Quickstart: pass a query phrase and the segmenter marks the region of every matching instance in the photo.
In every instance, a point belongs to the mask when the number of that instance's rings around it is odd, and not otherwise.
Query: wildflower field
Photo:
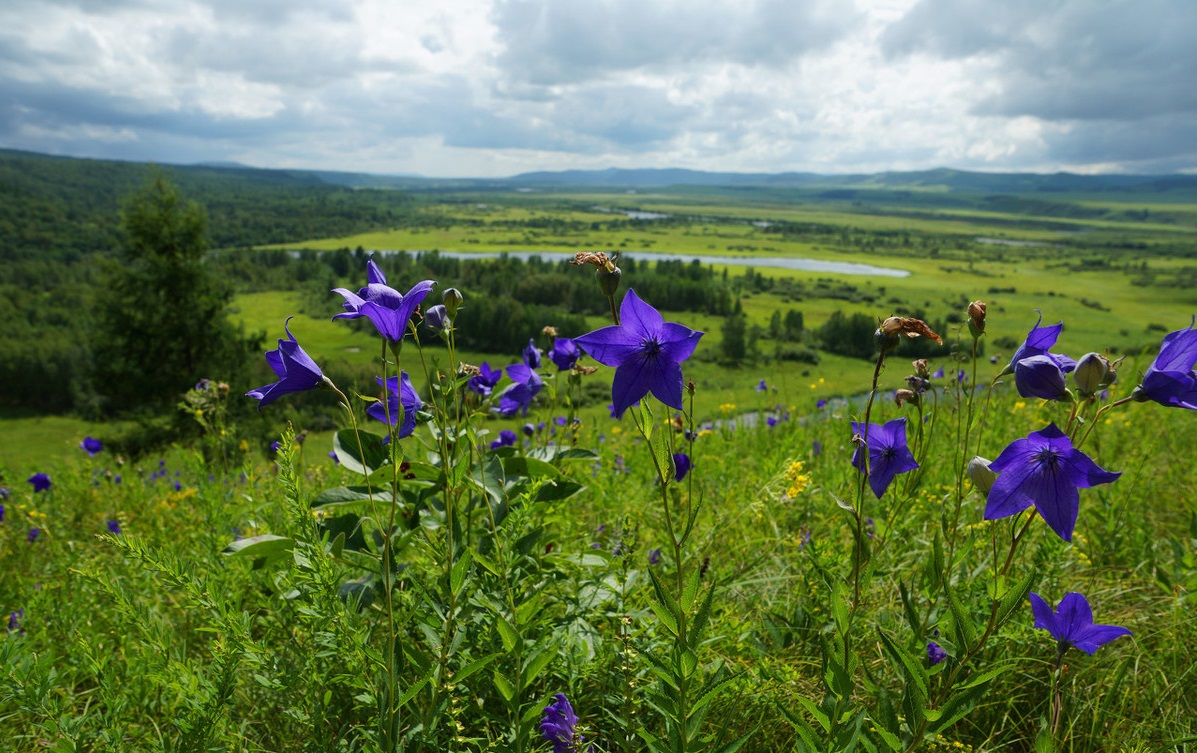
[[[705,334],[683,321],[668,321],[610,256],[583,252],[576,261],[610,314],[602,326],[575,338],[528,331],[528,346],[501,363],[463,364],[455,355],[459,316],[472,302],[440,281],[388,277],[385,260],[369,260],[360,287],[335,289],[340,315],[373,333],[375,380],[337,385],[281,320],[271,325],[278,344],[265,355],[275,380],[254,389],[202,379],[183,400],[205,429],[203,441],[163,457],[123,462],[92,437],[80,437],[77,462],[4,478],[0,518],[0,605],[8,616],[0,646],[0,723],[11,750],[636,751],[1191,750],[1197,691],[1190,657],[1197,640],[1191,592],[1197,584],[1197,509],[1191,460],[1197,439],[1197,332],[1192,321],[1173,321],[1151,351],[1124,360],[1073,349],[1067,324],[1025,316],[1025,337],[1009,357],[979,357],[994,314],[975,299],[947,330],[878,310],[875,353],[838,397],[782,402],[769,372],[743,376],[763,408],[700,421],[717,410],[686,375]],[[330,393],[344,409],[328,443],[288,430],[264,465],[233,444],[228,401],[256,399],[265,413],[313,391]],[[579,410],[589,381],[611,384],[609,411],[599,418]],[[925,339],[946,342],[951,356],[914,360],[905,353]]]

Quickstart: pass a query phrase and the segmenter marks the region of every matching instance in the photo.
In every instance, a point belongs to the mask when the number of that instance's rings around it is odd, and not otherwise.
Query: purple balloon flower
[[[937,665],[946,659],[948,655],[942,647],[934,641],[927,642],[926,651],[928,661],[931,666]]]
[[[285,395],[316,389],[327,381],[319,367],[302,348],[289,331],[290,316],[284,326],[288,340],[278,339],[278,348],[265,354],[267,362],[279,378],[277,382],[251,390],[245,395],[259,400],[259,409]]]
[[[500,431],[498,439],[491,442],[490,447],[492,450],[508,446],[513,446],[517,440],[517,435],[511,430],[504,429]]]
[[[1069,438],[1052,423],[1043,429],[1011,443],[990,465],[990,470],[1000,472],[987,497],[985,519],[992,520],[1014,515],[1033,505],[1049,526],[1065,541],[1070,541],[1079,511],[1079,489],[1112,482],[1120,476],[1122,472],[1109,472],[1099,467],[1085,454],[1074,448]]]
[[[1014,369],[1016,387],[1020,396],[1027,398],[1040,398],[1046,400],[1061,400],[1067,395],[1067,388],[1065,374],[1055,359],[1048,355],[1037,355],[1022,359],[1015,364]]]
[[[1090,606],[1083,595],[1073,592],[1065,595],[1054,613],[1050,604],[1034,592],[1029,595],[1035,619],[1035,627],[1047,630],[1058,642],[1058,650],[1062,653],[1070,647],[1075,647],[1091,655],[1102,645],[1125,635],[1133,635],[1130,630],[1119,626],[1094,624]]]
[[[1197,316],[1188,328],[1175,331],[1165,336],[1161,344],[1160,352],[1145,373],[1142,383],[1134,390],[1133,395],[1138,402],[1150,400],[1169,407],[1180,407],[1197,411],[1197,373],[1193,370],[1197,362],[1197,331],[1194,327]]]
[[[332,290],[344,298],[345,313],[334,315],[334,319],[351,319],[365,316],[374,324],[378,332],[389,341],[400,342],[406,332],[411,318],[416,309],[435,284],[431,279],[418,282],[405,295],[386,285],[386,277],[372,258],[367,265],[368,284],[356,294],[346,289],[336,289]]]
[[[33,527],[28,530],[27,535],[27,542],[31,544],[35,542],[39,537],[41,532],[39,527]]]
[[[416,424],[416,415],[423,405],[406,371],[401,371],[399,377],[391,377],[386,380],[387,402],[385,406],[381,401],[371,404],[366,411],[369,416],[381,422],[394,426],[400,421],[400,406],[402,406],[402,422],[399,427],[398,437],[403,438],[413,434]],[[380,387],[384,386],[383,379],[376,377],[376,381]]]
[[[672,456],[674,463],[674,473],[675,481],[681,482],[692,468],[692,462],[689,456],[685,453],[677,453]]]
[[[506,370],[507,376],[514,382],[500,395],[500,404],[496,412],[504,416],[513,416],[517,411],[525,416],[534,396],[538,393],[543,386],[543,382],[535,370],[525,363],[510,365]]]
[[[662,557],[662,550],[659,548],[649,550],[648,555],[648,561],[649,565],[655,565],[659,563]]]
[[[468,381],[467,385],[470,390],[483,397],[489,397],[495,387],[501,379],[503,374],[502,370],[495,370],[490,367],[488,362],[483,362],[479,368],[479,374],[471,377]]]
[[[547,354],[560,371],[570,371],[576,363],[581,353],[577,346],[572,339],[559,337],[555,339],[553,346]]]
[[[540,367],[542,353],[540,349],[535,345],[534,338],[529,338],[528,345],[522,352],[522,358],[525,364],[530,368],[535,370]]]
[[[121,534],[122,532],[119,519],[110,519],[106,521],[106,526],[109,532],[115,535]]]
[[[1042,312],[1038,312],[1039,318],[1022,345],[1014,353],[1009,364],[1004,369],[1000,375],[1016,373],[1016,368],[1020,361],[1037,356],[1045,356],[1053,360],[1064,374],[1069,373],[1075,368],[1076,362],[1066,355],[1049,353],[1050,348],[1054,347],[1063,327],[1062,322],[1046,327],[1040,326],[1042,319]]]
[[[444,305],[436,305],[431,307],[425,312],[424,321],[426,326],[435,332],[444,330],[448,321],[447,311]]]
[[[103,450],[102,444],[98,439],[88,436],[80,443],[79,447],[88,453],[89,457],[93,457]]]
[[[576,731],[578,719],[568,700],[564,694],[558,693],[555,697],[555,701],[544,708],[543,715],[539,728],[544,739],[553,745],[553,753],[578,753],[583,741]]]
[[[756,388],[756,392],[763,392],[768,389],[767,384],[765,379],[761,379]]]
[[[33,492],[36,494],[50,489],[52,485],[51,481],[48,475],[44,473],[35,473],[26,480],[33,486]]]
[[[906,417],[890,421],[883,425],[869,423],[867,429],[867,441],[868,464],[866,469],[864,454],[865,447],[858,443],[851,460],[852,465],[862,472],[868,472],[868,482],[877,498],[881,498],[896,475],[910,471],[919,467],[906,443]],[[854,434],[861,437],[865,436],[865,423],[853,421],[852,426]]]
[[[630,288],[623,298],[620,311],[620,325],[605,327],[575,339],[578,346],[600,363],[616,368],[612,391],[614,417],[619,418],[627,408],[636,403],[650,392],[666,405],[679,410],[683,409],[683,379],[680,364],[691,355],[703,334],[677,323],[665,322],[659,312],[639,298]]]

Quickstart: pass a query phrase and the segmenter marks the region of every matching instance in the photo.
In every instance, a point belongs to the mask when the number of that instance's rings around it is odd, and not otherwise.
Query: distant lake
[[[829,261],[800,258],[766,257],[746,257],[645,252],[633,252],[637,262],[666,260],[687,262],[697,260],[704,265],[713,264],[743,266],[757,268],[774,268],[878,277],[904,278],[910,275],[910,271],[858,263]],[[457,259],[476,259],[497,258],[503,255],[525,261],[533,256],[548,260],[562,260],[575,258],[575,253],[552,251],[466,252],[448,251],[438,251],[441,256]],[[377,253],[388,254],[402,252],[394,249],[377,249]],[[406,253],[430,253],[425,250],[407,250]]]

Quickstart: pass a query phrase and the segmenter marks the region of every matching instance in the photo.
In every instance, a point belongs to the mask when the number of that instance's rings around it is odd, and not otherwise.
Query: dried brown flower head
[[[879,330],[886,335],[904,335],[909,338],[924,336],[935,340],[937,344],[942,344],[942,338],[937,334],[922,320],[915,318],[893,316],[883,321]]]
[[[554,338],[558,337],[558,333],[555,327],[551,325],[546,325],[542,330],[542,334],[549,337]]]
[[[982,301],[978,300],[970,303],[967,310],[969,318],[970,330],[976,337],[984,332],[986,320],[986,304]]]
[[[610,258],[605,252],[578,252],[569,264],[578,265],[591,264],[598,269],[602,269],[608,272],[615,272],[620,252],[613,252]]]

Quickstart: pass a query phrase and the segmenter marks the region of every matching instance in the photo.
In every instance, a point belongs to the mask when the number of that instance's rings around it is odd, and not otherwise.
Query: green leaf
[[[221,553],[227,556],[238,556],[261,557],[268,561],[282,558],[292,551],[295,545],[295,541],[288,537],[268,534],[261,535],[242,539],[229,543]]]
[[[534,682],[536,678],[545,668],[558,654],[556,650],[551,645],[542,649],[531,658],[525,666],[523,676],[523,687],[527,688]]]
[[[454,682],[461,682],[481,669],[502,654],[496,653],[492,653],[467,664],[456,671],[454,678]]]
[[[650,607],[656,615],[664,627],[676,638],[678,634],[678,624],[676,618],[662,605],[658,602],[650,602]]]
[[[391,498],[390,491],[376,487],[372,490],[365,486],[352,486],[327,489],[317,494],[310,504],[313,509],[319,509],[336,506],[352,506],[354,510],[370,510],[370,501],[384,502],[389,503]]]
[[[505,651],[511,653],[520,642],[519,633],[503,615],[496,615],[497,617],[495,624],[500,636]]]
[[[1031,568],[1024,578],[1005,592],[1000,598],[996,615],[995,630],[1001,627],[1016,609],[1025,604],[1030,591],[1039,573],[1035,568]]]
[[[471,551],[466,549],[456,563],[455,562],[450,574],[450,584],[451,592],[455,595],[460,594],[461,590],[465,583],[472,560]]]
[[[847,633],[849,620],[849,612],[846,601],[847,597],[846,592],[846,586],[841,582],[836,582],[832,590],[831,601],[831,606],[834,619],[839,632],[842,636]]]
[[[515,697],[516,693],[515,687],[499,670],[495,670],[493,674],[493,679],[495,687],[506,701],[510,702]]]
[[[883,741],[888,748],[896,753],[901,753],[905,747],[896,735],[887,730],[874,719],[874,726],[872,731]]]
[[[961,650],[967,652],[975,646],[978,639],[978,629],[976,625],[964,604],[960,600],[958,594],[949,582],[944,580],[944,590],[957,630],[957,635]]]
[[[501,458],[503,470],[508,477],[522,477],[532,479],[546,478],[551,479],[557,479],[562,477],[561,472],[554,466],[546,462],[529,457],[513,456]]]
[[[355,432],[351,429],[345,429],[334,434],[333,449],[341,466],[353,472],[368,476],[390,462],[387,449],[382,443],[383,437],[367,432]]]

